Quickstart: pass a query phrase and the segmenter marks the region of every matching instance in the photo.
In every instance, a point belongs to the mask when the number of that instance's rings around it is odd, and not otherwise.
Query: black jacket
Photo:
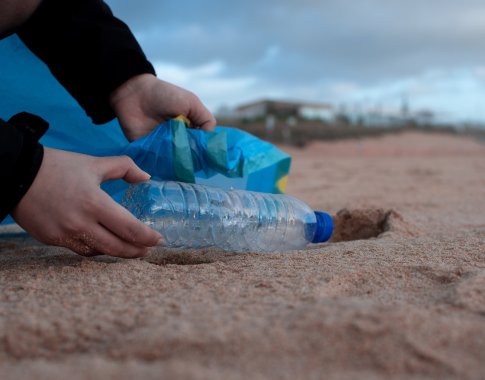
[[[109,104],[109,97],[113,90],[135,75],[146,73],[155,73],[129,28],[121,21],[114,17],[108,6],[102,0],[43,0],[40,6],[26,23],[16,32],[29,49],[45,62],[52,73],[77,101],[96,124],[101,124],[112,120],[115,115]],[[42,119],[24,113],[6,122],[0,119],[0,220],[4,219],[26,193],[33,181],[41,165],[43,154],[43,147],[37,142],[47,127]]]

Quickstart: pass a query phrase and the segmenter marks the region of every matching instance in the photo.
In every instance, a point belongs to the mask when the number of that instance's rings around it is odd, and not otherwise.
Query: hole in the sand
[[[342,209],[334,217],[334,232],[331,241],[335,242],[356,240],[367,239],[377,237],[390,229],[390,219],[395,216],[400,216],[394,210],[372,209],[358,209],[354,210]]]
[[[210,264],[219,261],[226,261],[232,258],[234,258],[235,254],[231,254],[220,250],[194,250],[174,249],[160,248],[153,251],[151,255],[145,259],[148,262],[155,265],[193,265]]]
[[[188,257],[183,255],[179,255],[173,254],[175,255],[165,255],[161,257],[157,256],[158,257],[152,257],[145,260],[152,264],[164,266],[165,265],[195,265],[208,264],[213,262],[213,261],[192,257]]]

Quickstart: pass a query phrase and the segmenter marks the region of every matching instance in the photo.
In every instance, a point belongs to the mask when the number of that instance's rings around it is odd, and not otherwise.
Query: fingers
[[[103,182],[110,179],[123,179],[126,181],[131,183],[145,181],[150,179],[150,175],[139,168],[132,159],[126,156],[117,156],[113,157],[106,157],[97,159],[96,167],[99,171],[100,175],[100,181]]]
[[[160,243],[161,235],[146,225],[135,217],[126,209],[114,201],[105,193],[103,193],[101,203],[104,207],[100,207],[97,217],[100,224],[112,233],[117,236],[122,240],[138,247],[151,247]]]
[[[114,255],[110,252],[120,252],[122,242],[128,256],[139,256],[149,247],[157,245],[161,239],[161,235],[147,226],[136,218],[127,210],[113,200],[105,193],[100,191],[99,198],[95,204],[96,219],[102,227],[114,236],[109,239],[106,234],[101,234],[100,230],[97,231],[100,236],[104,236],[104,241],[109,244],[109,252],[96,243],[97,249],[102,249],[103,253]],[[97,169],[101,178],[100,182],[110,179],[123,179],[129,182],[136,182],[148,180],[150,176],[136,165],[131,158],[124,156],[117,157],[109,157],[98,159]],[[115,238],[119,240],[113,240]]]
[[[99,254],[104,254],[112,256],[127,258],[133,258],[145,256],[149,249],[145,247],[140,247],[130,244],[113,234],[101,225],[94,225],[89,233],[83,234],[77,237],[77,241],[70,248],[75,251],[75,252],[84,256],[93,256]]]
[[[204,122],[200,125],[200,129],[207,131],[211,131],[214,130],[215,127],[217,122],[216,121],[216,120],[213,116],[212,119]]]
[[[192,123],[196,127],[197,127],[206,131],[212,131],[216,125],[216,119],[208,109],[202,103],[197,96],[193,95],[187,117]]]

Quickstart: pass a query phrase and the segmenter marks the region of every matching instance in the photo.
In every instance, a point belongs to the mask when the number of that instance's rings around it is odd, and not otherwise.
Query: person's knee
[[[42,0],[2,0],[0,3],[0,35],[15,31],[15,29],[21,26],[34,12],[40,4]]]

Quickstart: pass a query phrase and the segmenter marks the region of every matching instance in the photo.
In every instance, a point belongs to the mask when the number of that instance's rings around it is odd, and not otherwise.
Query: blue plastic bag
[[[269,143],[261,140],[246,132],[233,128],[217,127],[214,132],[208,132],[187,128],[183,120],[173,119],[163,124],[147,136],[127,145],[120,150],[117,154],[130,156],[141,168],[149,173],[156,179],[174,180],[193,183],[201,183],[226,188],[237,188],[263,192],[280,193],[284,192],[291,160],[290,157]],[[116,195],[125,190],[126,184],[121,181],[114,181],[102,187],[117,199]]]

